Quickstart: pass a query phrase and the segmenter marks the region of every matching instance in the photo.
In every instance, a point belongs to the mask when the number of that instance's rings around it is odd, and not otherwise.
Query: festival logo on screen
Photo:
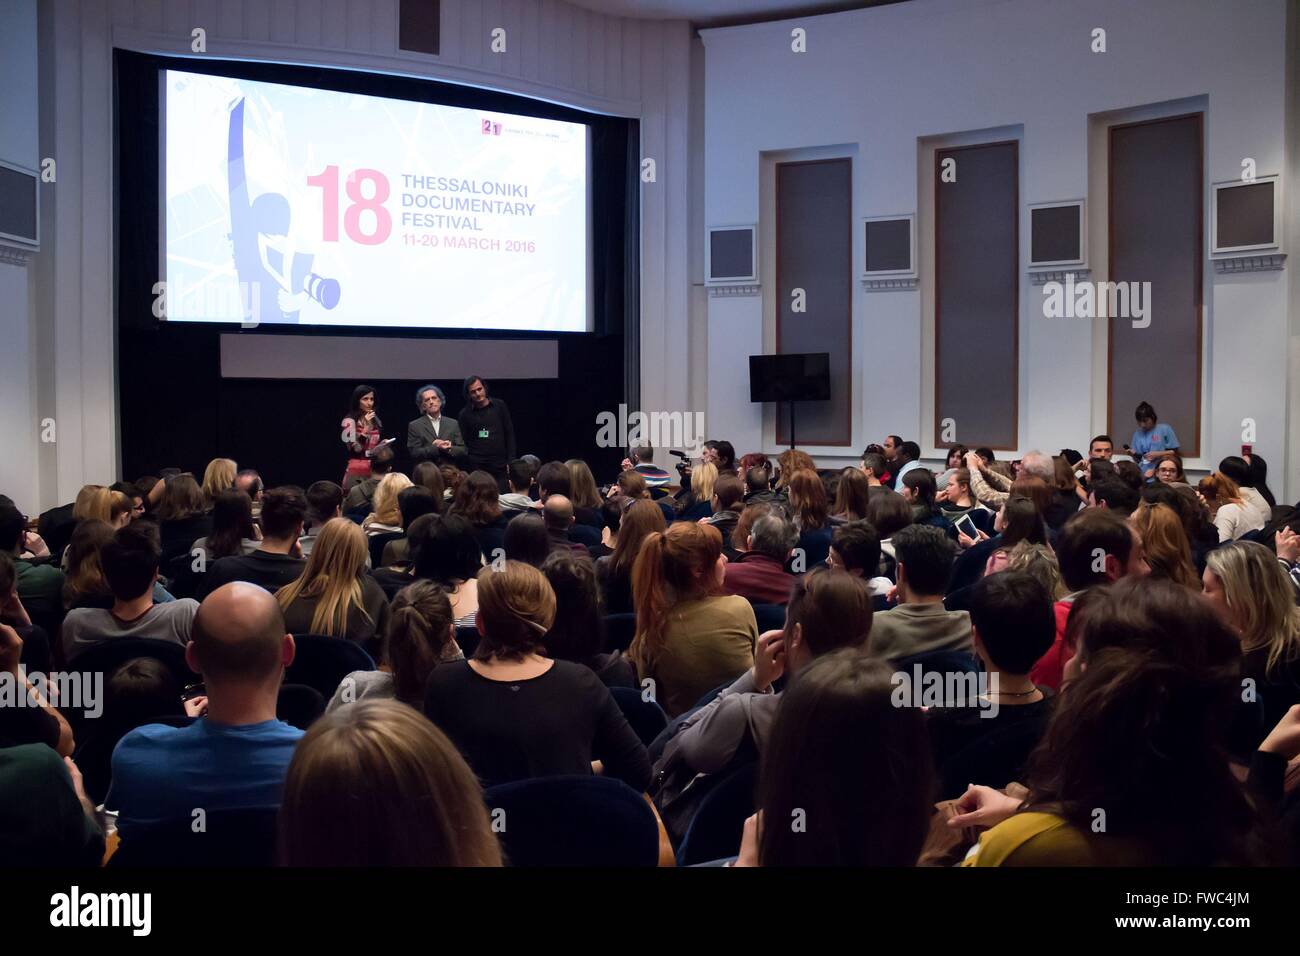
[[[485,118],[481,122],[481,127],[483,135],[495,135],[500,136],[503,125],[499,122],[494,121]]]
[[[257,290],[261,300],[253,306],[260,317],[280,315],[280,322],[297,323],[302,309],[311,302],[332,310],[340,300],[340,285],[336,279],[321,277],[311,270],[315,253],[297,248],[290,236],[291,207],[287,198],[279,192],[267,192],[250,199],[244,163],[244,100],[242,96],[231,105],[228,145],[228,179],[231,234],[235,266],[241,282],[249,289]]]

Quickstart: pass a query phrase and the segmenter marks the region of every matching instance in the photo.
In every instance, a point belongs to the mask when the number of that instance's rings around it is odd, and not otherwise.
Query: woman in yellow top
[[[1248,864],[1266,862],[1267,854],[1256,810],[1230,769],[1224,742],[1235,706],[1240,706],[1240,646],[1209,603],[1182,585],[1149,579],[1120,581],[1089,606],[1078,653],[1066,668],[1066,682],[1048,729],[1030,761],[1027,798],[1022,801],[986,787],[971,786],[961,799],[950,827],[990,826],[964,863],[971,866],[1119,866]]]
[[[666,532],[653,532],[646,537],[633,567],[632,586],[637,630],[628,652],[642,680],[653,679],[655,698],[671,719],[692,708],[705,693],[733,680],[753,665],[753,651],[758,635],[753,608],[744,597],[723,594],[722,584],[726,562],[720,532],[713,526],[689,522],[673,523]]]

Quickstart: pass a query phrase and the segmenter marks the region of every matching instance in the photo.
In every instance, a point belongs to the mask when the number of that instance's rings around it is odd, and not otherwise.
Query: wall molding
[[[734,285],[716,285],[708,286],[709,298],[732,297],[751,297],[761,295],[761,286],[757,284],[736,284]]]
[[[901,276],[903,277],[879,278],[870,278],[862,277],[860,281],[864,292],[903,291],[917,290],[919,280],[917,276]]]
[[[21,267],[26,267],[38,249],[17,246],[0,243],[0,263],[15,265]]]
[[[1031,270],[1028,274],[1031,283],[1035,286],[1042,286],[1049,282],[1055,282],[1064,283],[1068,277],[1072,275],[1075,282],[1085,281],[1089,279],[1091,270],[1085,266],[1075,268],[1068,268],[1045,270]]]
[[[1258,255],[1237,256],[1212,259],[1215,274],[1229,274],[1281,270],[1287,257],[1286,253],[1267,253]]]

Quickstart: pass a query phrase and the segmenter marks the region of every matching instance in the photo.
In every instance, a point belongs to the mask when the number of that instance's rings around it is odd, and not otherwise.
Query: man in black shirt
[[[471,375],[465,379],[463,390],[466,404],[458,418],[461,433],[466,447],[471,468],[486,471],[495,477],[502,493],[507,490],[506,479],[507,464],[516,457],[515,435],[509,410],[503,401],[489,397],[486,385],[479,375]]]
[[[201,592],[203,597],[230,581],[244,581],[256,584],[272,592],[298,578],[306,566],[299,543],[308,509],[308,504],[303,490],[293,485],[268,490],[264,495],[261,518],[263,537],[261,548],[247,555],[236,555],[220,558],[208,568],[204,577]]]

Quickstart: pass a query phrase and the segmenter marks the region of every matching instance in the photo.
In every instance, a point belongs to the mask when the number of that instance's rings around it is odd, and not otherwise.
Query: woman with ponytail
[[[632,585],[637,631],[628,652],[642,680],[652,680],[654,697],[671,719],[690,709],[709,691],[731,682],[753,665],[753,652],[758,633],[752,605],[743,597],[723,594],[724,559],[720,532],[712,526],[694,523],[674,523],[664,532],[653,532],[645,538],[633,568]]]
[[[327,706],[327,714],[346,704],[366,699],[393,699],[421,711],[427,678],[439,664],[463,659],[463,654],[455,640],[452,606],[445,590],[433,581],[419,580],[403,588],[392,600],[384,662],[378,670],[353,672],[344,679]]]
[[[556,598],[550,584],[538,569],[518,561],[507,560],[502,568],[485,567],[477,577],[478,611],[474,622],[481,636],[472,660],[439,665],[430,675],[424,699],[424,714],[455,743],[485,787],[533,777],[592,773],[594,760],[600,762],[604,775],[620,779],[640,792],[650,783],[650,765],[646,750],[608,690],[593,671],[581,664],[544,657],[545,639],[556,617]]]

